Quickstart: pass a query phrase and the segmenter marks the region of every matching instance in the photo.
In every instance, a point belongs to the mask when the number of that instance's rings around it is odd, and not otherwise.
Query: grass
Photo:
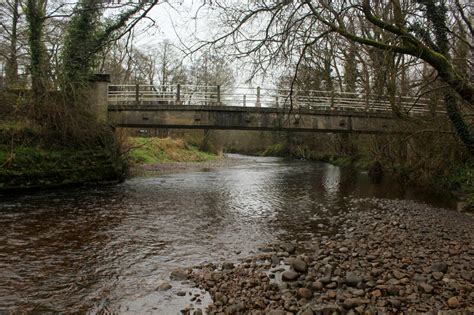
[[[134,164],[151,164],[177,162],[197,162],[212,161],[218,159],[218,156],[210,153],[200,151],[197,147],[188,143],[181,139],[162,138],[141,138],[135,137],[133,138],[129,138],[131,149],[128,154],[129,160]]]

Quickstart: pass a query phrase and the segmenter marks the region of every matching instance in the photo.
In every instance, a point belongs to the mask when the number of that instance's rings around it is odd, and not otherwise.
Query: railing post
[[[181,105],[181,85],[179,84],[177,84],[176,97],[176,104],[174,105]]]
[[[275,96],[276,100],[276,108],[279,108],[279,99],[278,95]]]
[[[243,95],[243,107],[246,107],[246,95]]]
[[[221,89],[220,85],[217,85],[217,106],[220,106],[221,104]]]
[[[260,92],[260,87],[257,87],[256,102],[255,106],[257,107],[261,107]]]
[[[366,90],[365,97],[365,108],[367,113],[370,109],[370,93],[369,95],[370,91],[368,90]]]
[[[335,93],[334,90],[335,89],[331,90],[331,106],[330,104],[331,109],[334,109]]]
[[[140,95],[139,90],[140,92],[140,88],[139,84],[136,84],[135,89],[135,102],[138,106],[140,103]]]

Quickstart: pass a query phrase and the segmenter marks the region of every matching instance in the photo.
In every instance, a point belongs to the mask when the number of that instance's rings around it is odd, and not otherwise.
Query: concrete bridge
[[[102,91],[106,93],[106,99],[102,98],[107,104],[107,120],[116,127],[142,128],[222,129],[245,130],[274,130],[359,133],[403,133],[405,121],[392,114],[395,107],[399,112],[409,116],[431,115],[443,112],[426,99],[411,97],[397,97],[393,99],[383,96],[375,96],[362,93],[354,93],[331,91],[299,91],[286,89],[234,88],[225,90],[218,86],[169,85],[165,86],[137,85],[102,85]]]

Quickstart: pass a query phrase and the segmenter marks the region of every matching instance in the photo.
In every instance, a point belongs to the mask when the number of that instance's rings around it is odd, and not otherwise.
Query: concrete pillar
[[[98,121],[106,122],[108,117],[108,88],[110,81],[110,74],[96,74],[91,81],[91,89],[90,94],[91,110],[95,112]]]

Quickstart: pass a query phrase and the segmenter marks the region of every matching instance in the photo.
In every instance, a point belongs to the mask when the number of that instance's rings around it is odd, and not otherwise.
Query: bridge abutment
[[[108,86],[110,82],[110,74],[96,74],[91,81],[90,87],[89,98],[91,102],[91,107],[96,115],[98,121],[102,122],[106,122],[108,119]]]

